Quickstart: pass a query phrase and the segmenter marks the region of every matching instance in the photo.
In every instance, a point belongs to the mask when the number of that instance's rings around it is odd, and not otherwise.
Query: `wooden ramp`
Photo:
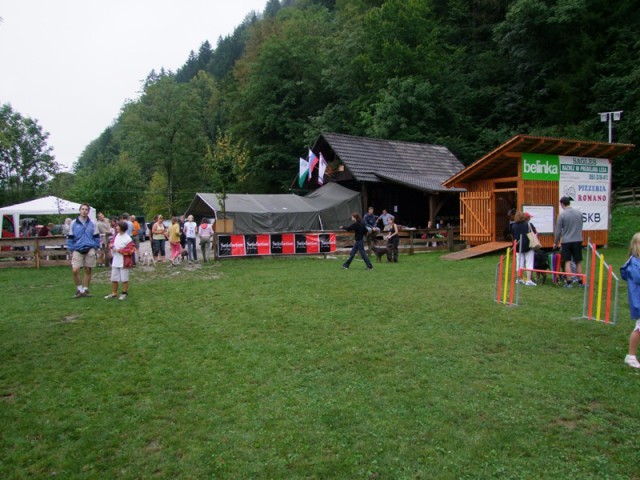
[[[491,242],[473,247],[451,253],[440,257],[441,259],[450,260],[461,260],[489,253],[508,248],[513,244],[510,242],[501,241],[503,242]]]

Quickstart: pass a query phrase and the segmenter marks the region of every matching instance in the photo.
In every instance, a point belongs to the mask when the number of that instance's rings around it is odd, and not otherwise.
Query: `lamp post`
[[[621,115],[623,111],[614,111],[610,112],[603,112],[599,113],[600,119],[604,123],[608,122],[608,140],[610,144],[612,141],[613,121],[618,121],[621,119]]]

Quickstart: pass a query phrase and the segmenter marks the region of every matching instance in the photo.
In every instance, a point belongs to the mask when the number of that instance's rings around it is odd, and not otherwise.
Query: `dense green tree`
[[[213,175],[200,175],[214,153],[218,136],[230,134],[250,152],[246,181],[225,183],[224,188],[258,192],[277,192],[288,188],[297,170],[297,159],[323,130],[446,145],[465,163],[472,162],[514,134],[522,133],[606,140],[606,126],[599,122],[598,111],[624,110],[623,119],[615,124],[614,141],[633,143],[640,135],[640,70],[635,61],[640,53],[640,13],[636,0],[619,0],[614,7],[604,0],[306,0],[270,0],[262,16],[252,11],[230,36],[218,39],[215,50],[205,41],[176,74],[152,71],[144,82],[141,98],[126,105],[117,121],[86,148],[76,166],[77,173],[113,163],[127,153],[147,184],[147,199],[164,189],[162,202],[153,199],[156,210],[164,201],[166,212],[180,211],[198,188],[212,188]],[[634,152],[615,162],[614,184],[639,184],[640,153]]]
[[[48,181],[44,189],[44,194],[63,198],[67,198],[75,183],[75,174],[68,172],[59,172],[54,174],[50,181]]]
[[[277,15],[281,8],[281,5],[279,0],[268,0],[264,10],[264,18],[269,19],[269,18],[273,18]]]
[[[245,55],[236,67],[236,94],[233,103],[227,101],[234,136],[245,139],[251,147],[254,159],[251,163],[249,185],[256,191],[280,191],[289,184],[297,169],[297,157],[305,151],[304,134],[309,118],[320,113],[331,100],[331,92],[327,90],[322,72],[331,60],[327,57],[329,43],[333,34],[333,23],[327,10],[315,7],[304,11],[293,9],[282,10],[276,19],[262,22],[253,34]]]
[[[189,86],[193,93],[193,97],[195,102],[194,109],[206,140],[207,144],[213,143],[222,122],[220,105],[221,101],[220,93],[216,83],[212,76],[201,70],[191,81]]]
[[[258,19],[255,13],[251,13],[241,25],[235,28],[233,34],[226,37],[220,37],[217,42],[217,47],[212,53],[210,61],[205,70],[213,75],[215,79],[219,81],[226,77],[232,71],[236,61],[240,59],[244,51],[250,28]]]
[[[202,44],[197,54],[193,51],[191,51],[185,64],[176,72],[175,79],[179,82],[188,82],[193,78],[201,71],[206,71],[208,66],[212,59],[213,53],[210,43],[206,41],[202,43]]]
[[[31,199],[41,191],[49,179],[58,172],[60,168],[52,154],[52,147],[47,145],[48,133],[43,130],[36,120],[24,116],[14,110],[10,104],[3,104],[0,108],[0,205],[5,205]]]
[[[119,144],[114,133],[116,126],[109,126],[102,132],[98,138],[94,140],[84,149],[74,166],[75,171],[84,169],[91,170],[107,165],[116,161],[120,152]]]
[[[172,207],[169,202],[166,194],[168,187],[167,180],[163,172],[157,171],[153,175],[143,196],[143,208],[146,216],[149,220],[153,219],[156,215],[162,215],[166,218],[168,217],[167,212],[171,211]]]
[[[97,207],[107,215],[120,214],[124,212],[141,212],[142,199],[146,184],[141,173],[140,168],[128,155],[123,154],[115,162],[100,166],[94,170],[85,169],[78,173],[69,194],[70,198],[79,202],[86,202]]]
[[[199,120],[200,116],[198,110],[199,98],[190,84],[179,83],[170,75],[165,75],[147,87],[140,101],[131,103],[125,108],[122,116],[123,128],[126,132],[123,141],[123,147],[138,164],[148,180],[155,172],[160,172],[166,180],[167,184],[166,196],[170,214],[182,212],[188,205],[201,181],[202,162],[207,142],[205,132]]]
[[[217,192],[226,193],[239,190],[247,179],[250,154],[244,142],[240,141],[235,141],[229,132],[219,132],[213,148],[209,147],[205,159],[205,172],[210,182],[209,186]]]

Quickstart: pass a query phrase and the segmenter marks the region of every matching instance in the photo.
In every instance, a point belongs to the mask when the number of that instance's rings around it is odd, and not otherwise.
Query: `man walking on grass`
[[[90,220],[89,215],[90,207],[87,203],[80,205],[80,215],[72,222],[69,234],[67,238],[67,246],[68,250],[72,255],[71,261],[74,280],[76,285],[76,293],[73,298],[90,297],[89,288],[92,268],[96,268],[96,251],[100,246],[100,236],[96,225]],[[84,278],[81,278],[80,270],[84,268]]]

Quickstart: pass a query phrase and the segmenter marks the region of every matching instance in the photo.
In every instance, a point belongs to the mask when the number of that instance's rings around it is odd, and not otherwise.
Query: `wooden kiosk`
[[[543,247],[551,247],[553,243],[553,229],[559,210],[559,199],[564,195],[573,197],[572,205],[582,211],[584,224],[583,239],[585,245],[588,238],[597,245],[607,245],[610,217],[612,159],[631,150],[634,145],[521,135],[517,135],[444,182],[445,187],[465,188],[466,192],[460,193],[460,238],[471,246],[508,240],[508,213],[511,208],[527,211],[533,214],[532,222],[540,232],[539,237]]]

